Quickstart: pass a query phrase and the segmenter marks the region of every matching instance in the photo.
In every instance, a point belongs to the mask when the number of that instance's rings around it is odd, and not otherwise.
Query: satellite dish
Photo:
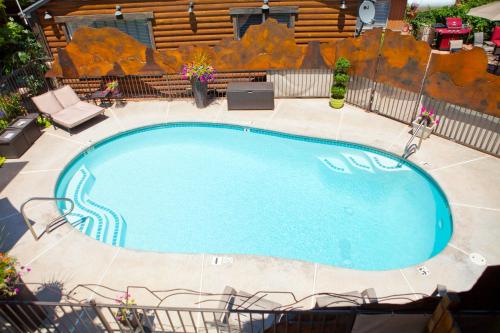
[[[375,6],[374,2],[368,0],[364,0],[361,4],[358,11],[358,16],[360,20],[363,24],[371,24],[374,22],[375,14]]]

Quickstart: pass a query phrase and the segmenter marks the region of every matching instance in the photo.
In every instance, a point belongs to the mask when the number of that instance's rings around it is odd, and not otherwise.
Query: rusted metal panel
[[[238,70],[289,69],[301,67],[307,50],[306,61],[308,68],[325,66],[318,46],[306,48],[296,45],[292,30],[270,18],[263,24],[250,27],[244,37],[238,41],[227,39],[222,41],[214,47],[206,46],[184,46],[174,50],[155,51],[147,47],[126,34],[114,28],[102,28],[98,29],[83,27],[77,30],[72,41],[60,54],[53,69],[48,75],[60,77],[71,77],[144,74],[153,75],[179,72],[183,64],[188,62],[197,49],[202,49],[212,58],[212,63],[216,69],[221,71]]]
[[[434,98],[482,112],[500,117],[500,77],[486,72],[487,64],[487,57],[482,48],[474,48],[469,51],[463,51],[453,54],[446,55],[434,54],[432,55],[427,75],[424,86],[424,94]]]
[[[358,38],[347,38],[335,43],[336,47],[336,58],[343,57],[347,59],[351,62],[351,74],[365,77],[370,79],[374,78],[376,69],[377,59],[379,53],[381,37],[382,37],[382,28],[378,28],[368,31]]]
[[[431,50],[428,44],[424,42],[415,40],[414,36],[402,35],[398,32],[386,30],[384,34],[383,43],[380,51],[380,55],[375,81],[385,83],[406,90],[419,93],[430,56]]]

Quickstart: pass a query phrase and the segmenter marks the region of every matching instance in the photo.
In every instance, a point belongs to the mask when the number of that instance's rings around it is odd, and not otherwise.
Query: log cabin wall
[[[151,23],[154,46],[157,50],[173,49],[183,45],[195,44],[200,45],[213,45],[224,38],[234,38],[234,31],[233,22],[229,12],[231,8],[253,7],[257,8],[262,6],[263,1],[230,0],[226,1],[206,0],[198,0],[194,1],[193,15],[188,13],[189,0],[156,1],[122,0],[113,1],[107,0],[82,0],[76,1],[54,0],[39,8],[36,12],[52,54],[57,54],[57,49],[67,46],[67,38],[64,23],[56,23],[57,18],[70,16],[74,17],[106,14],[114,15],[116,6],[120,4],[123,14],[151,12],[153,16]],[[356,20],[359,0],[346,0],[347,9],[343,10],[339,9],[340,0],[326,1],[317,0],[291,1],[276,1],[270,0],[269,4],[271,8],[282,6],[298,6],[298,14],[294,17],[295,39],[298,44],[306,44],[311,41],[328,42],[353,36],[356,28]],[[407,0],[392,0],[392,8],[388,23],[394,29],[404,16],[404,10]],[[45,20],[43,14],[47,11],[52,15],[53,19]]]

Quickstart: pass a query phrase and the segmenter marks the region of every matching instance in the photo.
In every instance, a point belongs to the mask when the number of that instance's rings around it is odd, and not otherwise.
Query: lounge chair
[[[65,128],[71,133],[71,129],[99,115],[104,114],[105,109],[101,107],[82,101],[80,99],[70,86],[63,86],[63,87],[53,91],[49,91],[41,95],[31,98],[41,114],[49,118],[53,123]]]

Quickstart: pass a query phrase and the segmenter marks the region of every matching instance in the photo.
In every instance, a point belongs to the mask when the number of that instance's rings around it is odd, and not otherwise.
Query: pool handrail
[[[70,203],[70,208],[68,211],[49,222],[45,228],[45,232],[49,233],[52,227],[57,223],[61,222],[63,218],[64,218],[72,212],[75,206],[73,199],[62,197],[32,197],[24,202],[21,206],[20,209],[21,214],[26,225],[30,231],[36,241],[41,237],[41,235],[37,235],[26,214],[25,210],[25,206],[29,203],[33,201],[65,201]]]

